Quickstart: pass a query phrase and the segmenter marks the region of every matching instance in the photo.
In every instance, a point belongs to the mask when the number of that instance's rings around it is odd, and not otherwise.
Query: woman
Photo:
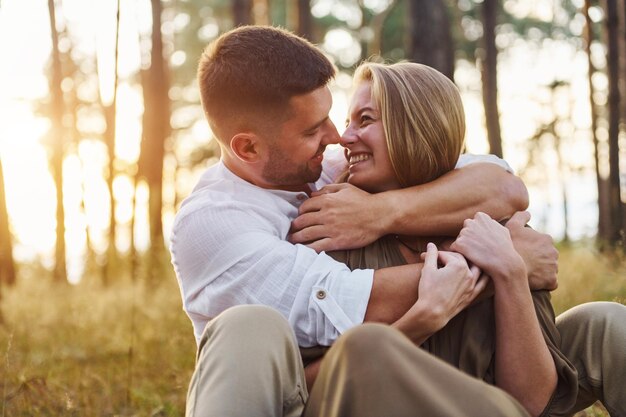
[[[445,286],[430,277],[437,270],[436,259],[447,267],[453,255],[448,252],[438,252],[434,245],[424,245],[428,240],[411,236],[387,236],[364,248],[329,253],[352,268],[378,268],[420,261],[420,254],[427,249],[418,303],[423,299],[428,307],[439,312],[434,326],[430,323],[419,337],[413,339],[425,349],[471,375],[497,385],[509,392],[534,415],[568,409],[576,395],[576,372],[560,352],[555,341],[559,339],[547,293],[539,293],[532,298],[527,283],[525,268],[513,246],[505,228],[485,215],[479,215],[469,222],[451,248],[458,251],[492,277],[494,297],[475,304],[464,310],[485,282],[479,281],[467,292],[467,267],[447,271]],[[464,113],[460,96],[453,83],[434,69],[419,64],[403,63],[388,65],[365,63],[355,72],[355,87],[347,127],[342,139],[350,169],[342,179],[372,193],[411,186],[432,181],[455,167],[462,149],[465,130]],[[446,287],[459,290],[448,294],[448,303],[427,301],[443,299],[434,297]],[[441,238],[435,240],[441,245],[450,243]],[[403,330],[402,319],[393,325]],[[514,221],[523,221],[525,215],[517,215]]]

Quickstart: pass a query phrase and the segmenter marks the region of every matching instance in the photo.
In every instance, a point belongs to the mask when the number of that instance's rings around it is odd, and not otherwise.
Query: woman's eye
[[[360,118],[360,124],[363,125],[368,123],[372,121],[373,120],[370,116],[366,115],[362,115]]]

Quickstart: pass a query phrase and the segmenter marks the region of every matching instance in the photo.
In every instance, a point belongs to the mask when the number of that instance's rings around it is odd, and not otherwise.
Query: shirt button
[[[297,196],[297,199],[300,201],[302,201],[306,199],[306,196],[302,194],[301,194]]]
[[[316,297],[321,300],[325,298],[326,296],[326,292],[322,290],[321,290],[316,293]]]

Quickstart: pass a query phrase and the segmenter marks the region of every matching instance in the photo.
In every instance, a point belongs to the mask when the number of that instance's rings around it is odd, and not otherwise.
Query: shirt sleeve
[[[455,168],[458,169],[474,163],[492,163],[502,167],[502,168],[511,173],[514,173],[514,171],[506,161],[494,155],[489,154],[489,155],[462,154],[461,154]]]
[[[172,260],[179,282],[184,308],[192,320],[196,339],[199,339],[208,320],[231,306],[243,304],[262,304],[275,308],[287,318],[294,330],[300,346],[331,345],[343,332],[363,321],[373,282],[373,270],[360,270],[350,271],[348,267],[332,259],[324,253],[317,254],[314,250],[302,245],[294,245],[283,240],[268,217],[274,215],[270,210],[260,214],[258,206],[237,202],[201,205],[195,210],[180,213],[175,222],[171,237]]]

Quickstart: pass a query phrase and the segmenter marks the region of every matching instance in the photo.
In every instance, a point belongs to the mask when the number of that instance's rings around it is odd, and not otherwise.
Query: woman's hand
[[[462,255],[453,252],[439,251],[433,243],[429,243],[424,258],[424,267],[422,271],[418,289],[419,293],[418,300],[434,312],[438,314],[443,322],[442,327],[452,318],[468,306],[485,288],[489,278],[481,275],[481,270],[475,265],[470,266]]]
[[[428,243],[425,261],[418,288],[419,296],[417,301],[404,316],[394,323],[395,327],[406,334],[414,343],[420,344],[434,333],[442,328],[456,315],[465,308],[483,291],[487,284],[489,277],[482,275],[478,267],[474,266],[470,267],[464,257],[456,253],[439,251],[433,243]]]
[[[451,244],[451,249],[465,256],[468,260],[477,265],[494,279],[494,285],[503,280],[522,278],[526,281],[526,267],[522,258],[515,249],[508,229],[484,213],[479,212],[473,218],[465,221],[464,226],[456,240]]]

